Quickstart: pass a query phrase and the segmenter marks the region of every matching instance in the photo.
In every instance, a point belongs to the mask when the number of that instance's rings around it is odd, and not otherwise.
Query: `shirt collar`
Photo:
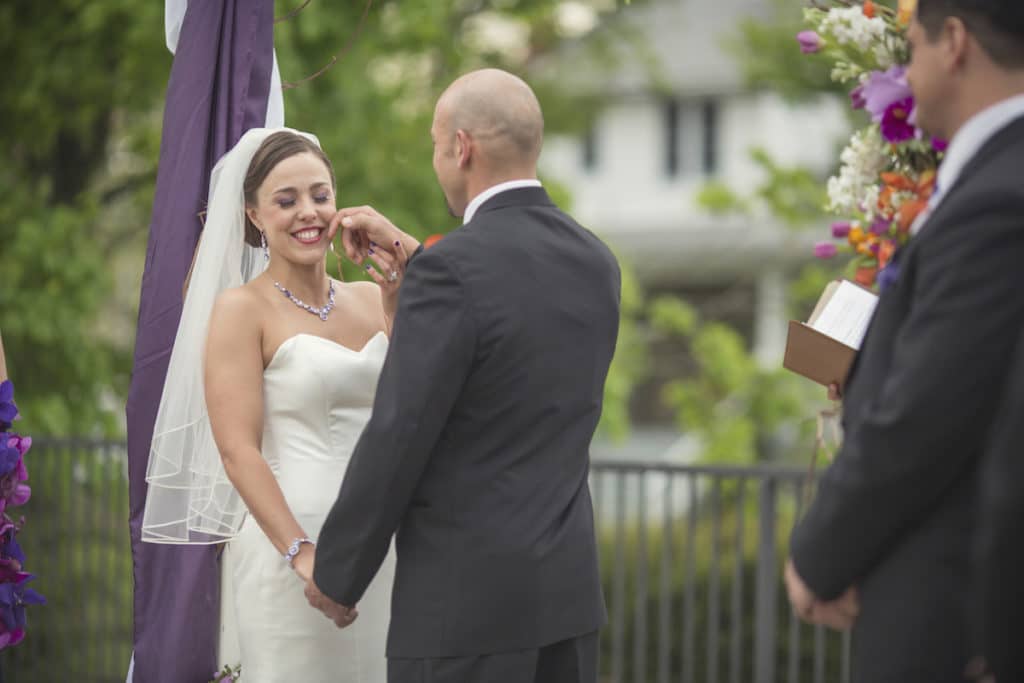
[[[503,182],[486,189],[471,200],[464,213],[463,224],[469,223],[482,204],[489,199],[498,194],[509,190],[530,187],[541,187],[542,185],[540,181],[536,179],[520,179]]]
[[[1017,118],[1024,115],[1024,95],[1017,95],[989,107],[976,114],[967,121],[954,136],[938,170],[937,181],[940,195],[946,193],[957,181],[963,169],[980,150],[990,138]]]

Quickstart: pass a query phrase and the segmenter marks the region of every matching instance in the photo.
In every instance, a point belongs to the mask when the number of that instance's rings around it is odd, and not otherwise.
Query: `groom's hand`
[[[332,240],[340,226],[342,230],[342,244],[348,258],[358,264],[362,264],[369,252],[371,246],[393,253],[397,252],[396,243],[401,245],[406,254],[412,254],[419,246],[419,242],[399,229],[390,221],[370,206],[341,208],[329,224],[328,237]]]
[[[311,578],[306,584],[304,592],[310,605],[322,612],[340,628],[344,628],[352,624],[359,615],[355,607],[346,607],[335,602],[321,592]]]

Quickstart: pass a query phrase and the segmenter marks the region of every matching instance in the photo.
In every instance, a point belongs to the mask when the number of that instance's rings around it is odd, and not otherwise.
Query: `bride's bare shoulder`
[[[266,296],[256,282],[251,282],[241,286],[225,290],[218,295],[211,314],[210,325],[236,327],[240,330],[254,328],[259,329],[262,317],[266,309]]]
[[[369,281],[355,281],[340,284],[354,296],[368,303],[374,303],[379,305],[381,298],[381,291],[379,286],[373,282]]]

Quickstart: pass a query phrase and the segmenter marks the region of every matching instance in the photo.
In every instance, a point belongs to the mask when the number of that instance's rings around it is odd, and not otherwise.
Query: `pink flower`
[[[801,52],[805,54],[811,54],[819,52],[824,44],[824,40],[814,31],[807,30],[799,32],[796,37],[800,46]]]
[[[895,66],[884,72],[873,71],[861,89],[861,96],[864,101],[864,108],[871,114],[872,120],[876,123],[881,123],[888,109],[895,103],[913,96],[905,77],[905,66]],[[907,110],[908,116],[912,107]]]
[[[839,251],[836,245],[830,242],[820,242],[814,246],[813,252],[815,257],[821,259],[829,259],[835,257]]]
[[[914,101],[911,96],[892,103],[887,107],[880,122],[883,138],[890,143],[898,143],[915,138],[916,129],[909,119],[914,106]]]
[[[880,236],[888,233],[891,227],[891,221],[884,218],[879,218],[874,221],[870,227],[870,231],[874,234]]]
[[[860,85],[850,92],[851,107],[855,110],[864,109],[866,102],[864,95],[864,85]]]
[[[831,225],[831,230],[833,238],[841,239],[846,238],[849,234],[852,227],[850,223],[845,221],[843,222],[836,222]]]

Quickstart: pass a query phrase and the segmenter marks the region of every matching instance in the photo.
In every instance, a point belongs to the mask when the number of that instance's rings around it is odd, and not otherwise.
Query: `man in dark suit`
[[[845,440],[831,467],[823,474],[815,501],[793,532],[786,580],[793,608],[807,620],[845,628],[854,622],[854,680],[867,683],[941,683],[961,681],[973,648],[968,627],[971,540],[975,530],[979,465],[1016,340],[1024,322],[1024,184],[1021,180],[1024,138],[1024,4],[1017,0],[920,0],[909,35],[914,55],[907,74],[916,99],[918,122],[929,134],[952,141],[940,170],[929,216],[899,257],[896,281],[882,293],[871,326],[846,383],[844,402]]]
[[[306,595],[343,626],[376,572],[396,531],[397,563],[388,646],[389,680],[398,682],[593,683],[596,679],[597,632],[607,619],[599,581],[593,513],[588,487],[589,445],[601,412],[604,381],[615,349],[619,317],[620,276],[617,263],[604,244],[554,205],[535,177],[544,124],[538,101],[526,83],[503,71],[483,70],[461,77],[439,98],[433,123],[434,167],[452,213],[464,217],[464,225],[424,252],[419,248],[409,263],[371,419],[356,447],[338,499],[323,526],[316,552],[314,580]],[[370,208],[342,211],[351,256],[370,243],[416,245]]]
[[[978,647],[998,683],[1024,682],[1024,646],[1020,621],[1024,608],[1024,478],[1024,329],[1018,339],[1014,362],[1010,367],[1008,385],[982,470],[981,509],[976,542],[974,589],[972,596],[977,599],[972,610],[977,625]]]

